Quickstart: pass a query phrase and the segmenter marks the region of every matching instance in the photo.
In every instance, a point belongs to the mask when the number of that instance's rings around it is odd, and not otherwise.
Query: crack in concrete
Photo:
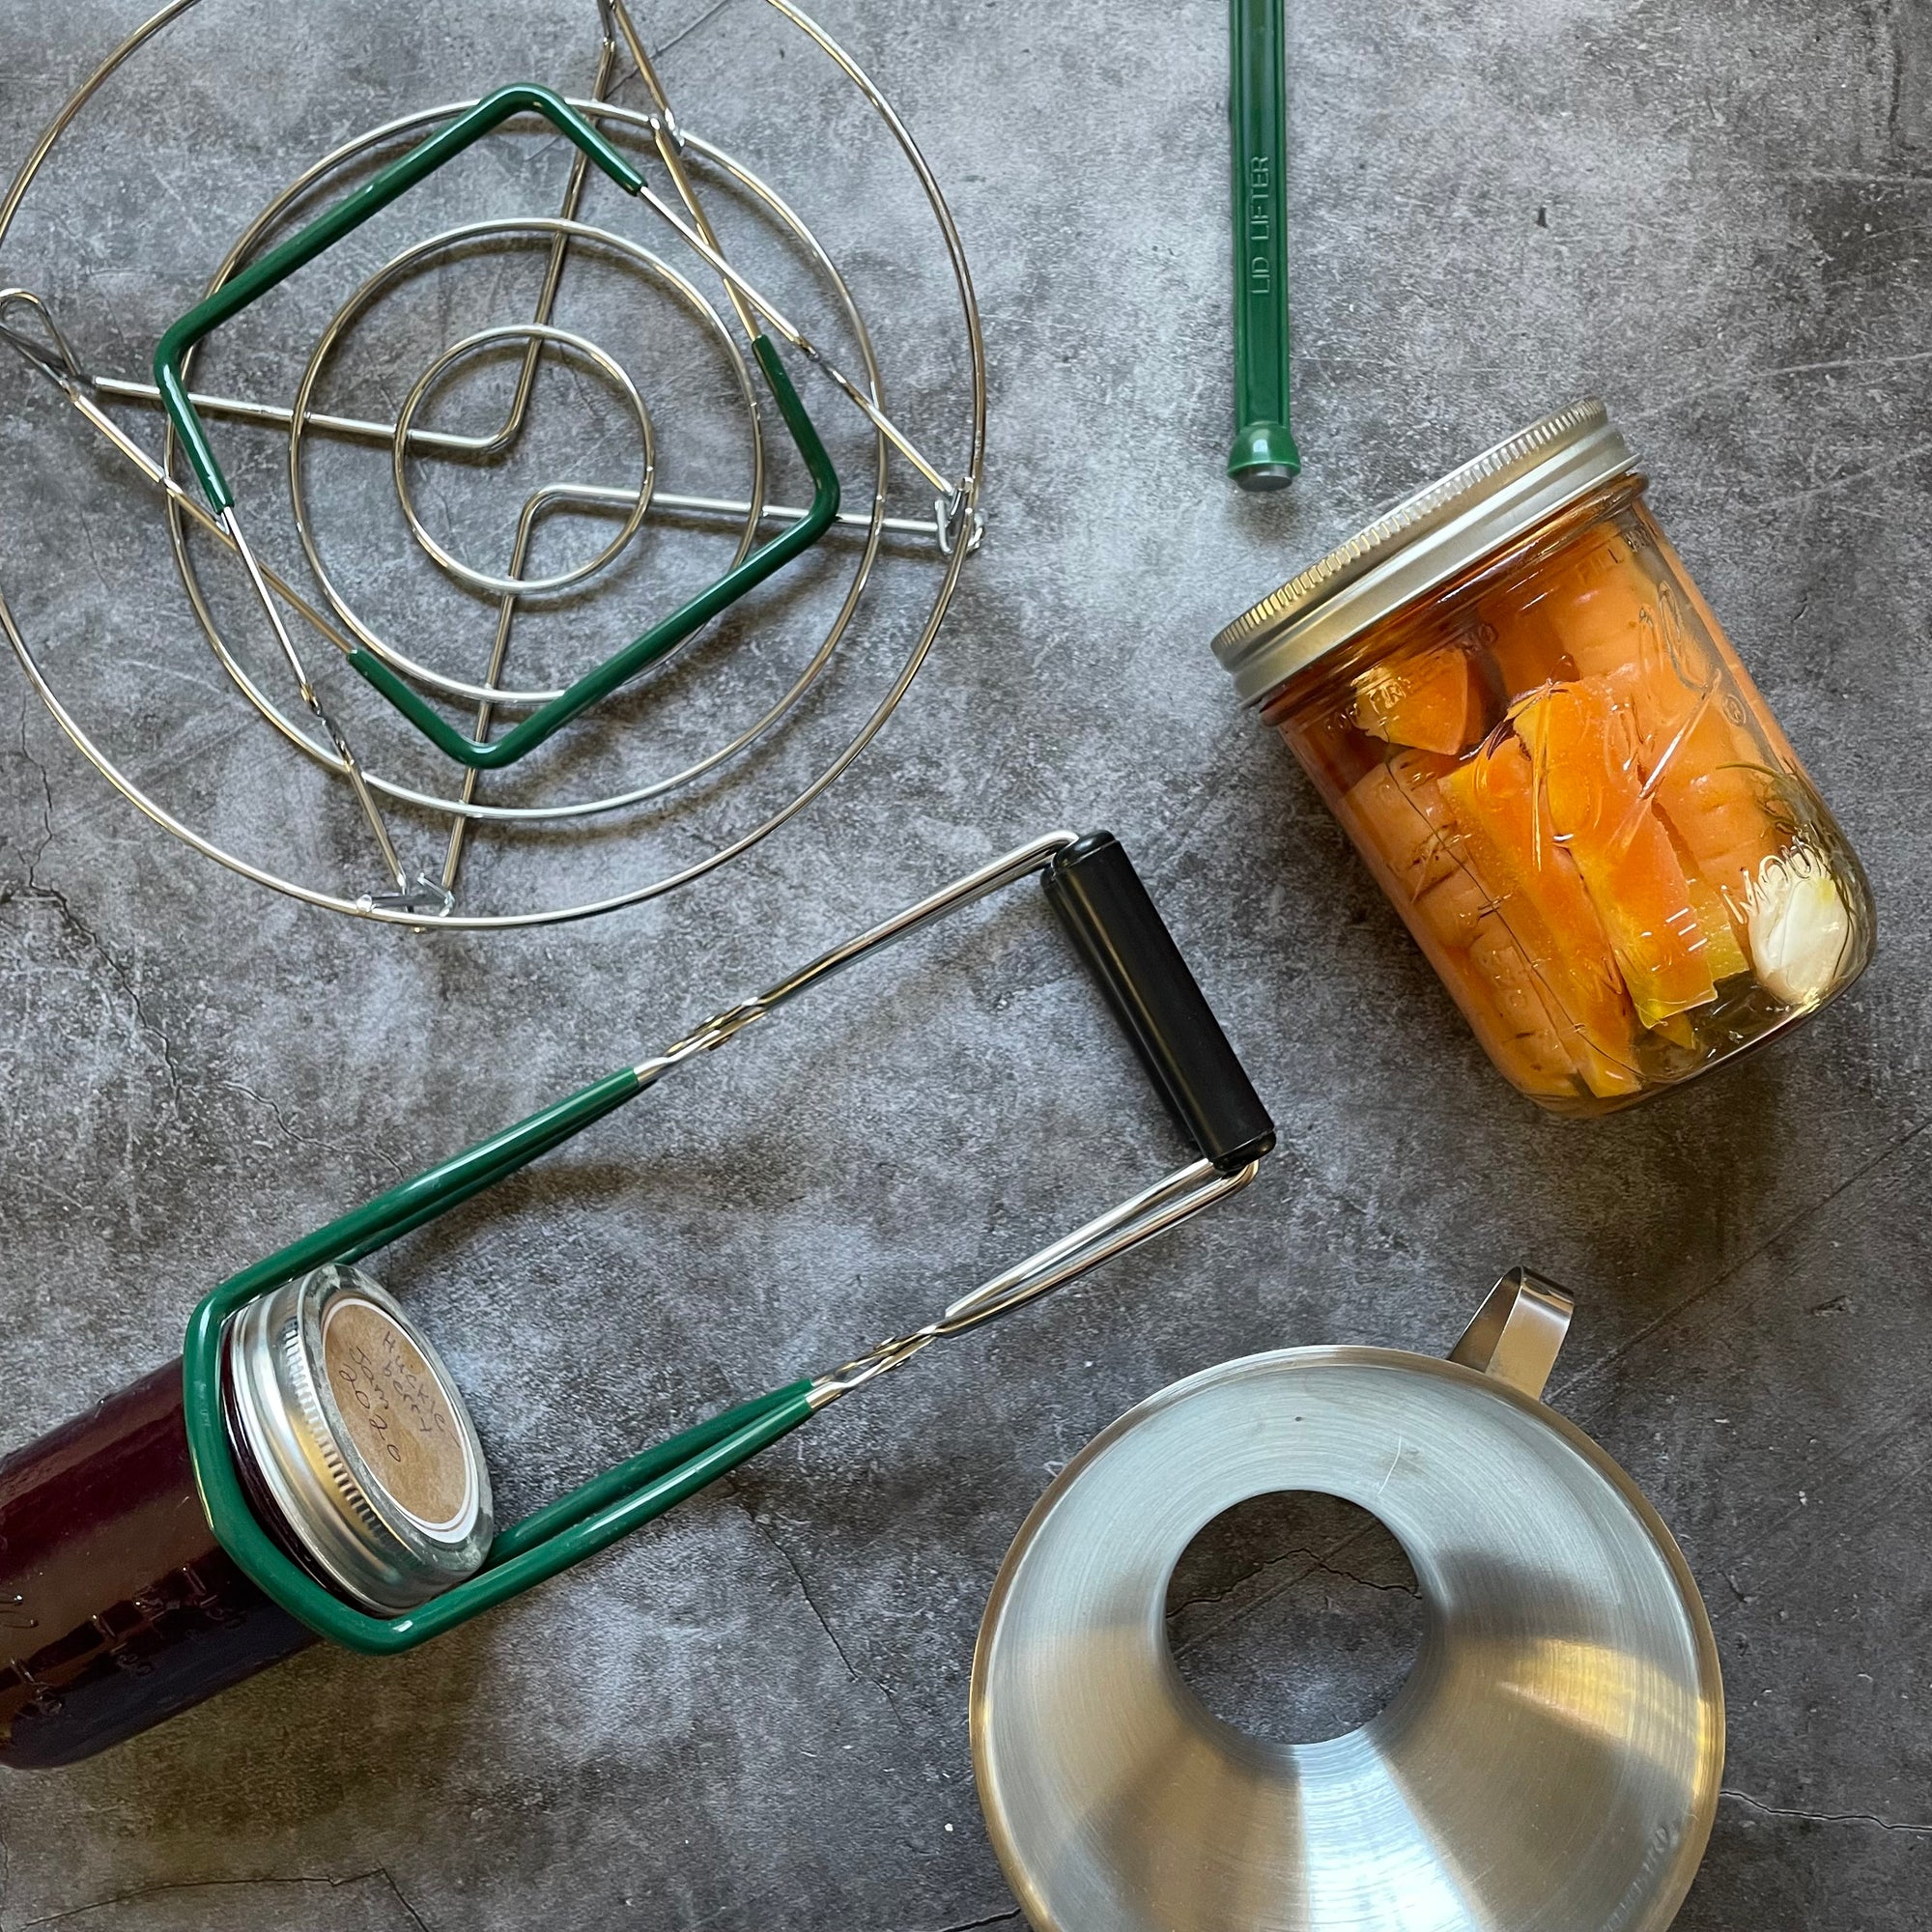
[[[1670,1306],[1610,1351],[1578,1368],[1577,1373],[1544,1394],[1546,1404],[1570,1406],[1564,1401],[1652,1335],[1722,1288],[1770,1252],[1822,1215],[1837,1199],[1887,1165],[1932,1124],[1932,1116],[1926,1117],[1833,1185],[1820,1200],[1795,1210],[1749,1251],[1704,1285]]]
[[[1415,1586],[1399,1582],[1378,1582],[1337,1566],[1313,1549],[1298,1548],[1282,1552],[1240,1577],[1224,1591],[1190,1599],[1166,1613],[1171,1624],[1191,1611],[1224,1603],[1251,1582],[1296,1559],[1306,1559],[1306,1567],[1282,1586],[1286,1589],[1304,1577],[1322,1574],[1377,1591],[1397,1593],[1414,1597],[1420,1594]]]
[[[801,1597],[818,1624],[853,1681],[874,1682],[858,1671],[823,1611],[816,1603],[796,1561],[781,1542],[758,1520],[750,1504],[734,1495],[755,1533],[780,1556],[797,1583]],[[875,1685],[883,1693],[885,1687]]]
[[[1787,494],[1741,505],[1744,514],[1750,515],[1787,509],[1796,504],[1812,500],[1872,477],[1894,470],[1932,453],[1932,440],[1913,445],[1866,466]]]
[[[348,1146],[302,1133],[295,1127],[276,1101],[239,1081],[228,1079],[221,1084],[241,1094],[268,1111],[279,1130],[295,1147],[318,1150],[339,1157],[353,1160],[362,1151],[372,1154],[399,1179],[407,1177],[403,1165],[392,1156],[370,1145]]]
[[[1823,1825],[1854,1824],[1874,1827],[1885,1832],[1910,1835],[1932,1835],[1932,1824],[1894,1822],[1868,1812],[1826,1813],[1772,1805],[1748,1794],[1730,1787],[1723,1787],[1719,1795],[1762,1814],[1778,1818]]]
[[[660,59],[679,43],[704,27],[730,4],[730,0],[716,0],[714,4],[695,19],[674,33],[651,52],[653,61]]]
[[[743,1513],[753,1531],[778,1554],[796,1581],[801,1597],[847,1671],[852,1681],[866,1684],[877,1690],[896,1717],[896,1709],[890,1690],[878,1680],[857,1670],[843,1645],[813,1596],[798,1564],[784,1546],[757,1517],[753,1507],[727,1475],[724,1480],[727,1494]]]
[[[128,966],[119,959],[75,909],[63,891],[40,877],[40,866],[54,837],[52,789],[47,772],[28,748],[26,716],[22,714],[18,749],[21,760],[39,779],[42,795],[40,841],[26,858],[24,878],[15,884],[0,888],[0,907],[18,895],[51,905],[66,927],[84,947],[103,962],[130,1007],[138,1028],[156,1040],[171,1092],[179,1096],[185,1088],[168,1035],[149,1014]]]
[[[1419,1588],[1399,1582],[1378,1583],[1339,1567],[1333,1560],[1374,1526],[1364,1523],[1322,1553],[1299,1548],[1271,1559],[1237,1579],[1226,1590],[1214,1595],[1191,1599],[1167,1614],[1169,1628],[1191,1610],[1226,1602],[1247,1585],[1298,1558],[1308,1559],[1305,1567],[1241,1606],[1223,1622],[1215,1623],[1180,1642],[1171,1642],[1171,1650],[1179,1657],[1208,1637],[1219,1636],[1280,1597],[1306,1577],[1321,1572],[1379,1592],[1393,1592],[1419,1599]]]
[[[123,994],[140,1031],[154,1037],[170,1090],[178,1098],[185,1091],[184,1078],[168,1035],[150,1015],[128,969],[76,911],[62,890],[36,879],[31,863],[26,880],[16,885],[0,889],[0,907],[18,896],[52,905],[61,921],[85,950],[99,957]]]
[[[1878,13],[1877,25],[1883,44],[1879,57],[1889,56],[1889,97],[1887,106],[1887,138],[1891,153],[1908,160],[1924,152],[1932,129],[1932,35],[1917,9],[1893,0]]]
[[[430,1932],[426,1922],[403,1891],[393,1875],[386,1866],[374,1867],[374,1875],[380,1876],[417,1932]]]
[[[981,1928],[1011,1922],[1021,1917],[1021,1910],[1016,1907],[1009,1911],[945,1927],[937,1928],[935,1932],[981,1932]]]
[[[36,869],[53,838],[51,783],[47,772],[28,748],[27,716],[23,710],[20,723],[19,753],[22,761],[39,777],[43,796],[41,841],[27,861],[26,877],[29,885],[34,884]]]
[[[223,1877],[157,1882],[1,1928],[0,1932],[37,1932],[42,1928],[68,1922],[146,1899],[206,1889],[226,1889],[321,1887],[336,1889],[381,1878],[418,1932],[430,1932],[427,1924],[403,1893],[386,1867],[377,1866],[337,1878],[314,1875]]]

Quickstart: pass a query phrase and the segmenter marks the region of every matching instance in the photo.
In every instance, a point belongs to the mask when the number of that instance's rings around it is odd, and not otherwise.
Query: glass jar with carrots
[[[1875,925],[1869,889],[1858,861],[1642,498],[1646,483],[1599,403],[1548,417],[1409,498],[1225,629],[1215,651],[1308,771],[1502,1073],[1540,1104],[1569,1115],[1605,1113],[1700,1073],[1801,1021],[1848,986],[1870,959]]]

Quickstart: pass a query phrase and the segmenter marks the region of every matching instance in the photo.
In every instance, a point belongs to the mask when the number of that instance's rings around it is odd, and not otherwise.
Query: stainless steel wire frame
[[[357,787],[448,815],[452,826],[443,878],[452,877],[469,823],[560,819],[614,810],[667,795],[737,756],[798,703],[850,627],[886,533],[930,536],[941,554],[940,580],[918,636],[877,704],[829,762],[777,810],[691,864],[635,888],[582,903],[511,913],[447,913],[426,923],[419,906],[333,894],[276,874],[188,826],[125,770],[64,702],[0,590],[0,626],[40,698],[79,751],[138,810],[191,847],[239,874],[308,903],[386,923],[491,930],[584,918],[663,895],[727,863],[804,810],[858,757],[899,702],[931,647],[977,536],[986,405],[983,339],[964,251],[943,194],[908,131],[867,73],[790,0],[764,0],[838,67],[885,125],[912,168],[939,229],[962,312],[969,358],[970,407],[964,465],[952,480],[922,456],[885,413],[877,359],[863,315],[829,255],[782,198],[749,168],[677,125],[653,66],[619,0],[597,0],[604,32],[595,96],[580,109],[649,132],[683,200],[688,221],[653,195],[645,198],[725,285],[726,299],[749,333],[765,325],[817,362],[874,423],[877,465],[868,511],[840,516],[865,537],[852,581],[825,639],[789,690],[745,730],[682,770],[603,799],[505,807],[478,799],[473,772],[451,800],[357,767],[334,731],[323,745],[258,692],[216,627],[185,546],[188,523],[236,551],[238,532],[211,515],[176,475],[172,430],[158,465],[107,414],[102,399],[153,401],[152,385],[86,372],[45,317],[60,355],[29,355],[59,384],[78,412],[163,496],[182,581],[217,656],[256,709],[307,756]],[[862,355],[864,384],[846,376],[724,258],[684,174],[687,153],[721,171],[779,220],[831,283]],[[108,80],[134,53],[200,0],[171,0],[118,46],[61,107],[0,202],[0,244],[55,144]],[[357,153],[467,106],[463,101],[389,122],[325,156],[263,212],[215,278],[229,274],[280,213]],[[204,412],[280,425],[292,432],[292,469],[308,431],[394,441],[397,426],[196,394]],[[521,218],[552,235],[552,256],[533,328],[545,329],[570,245],[637,245],[573,220],[583,179],[580,160],[559,216]],[[541,701],[541,695],[497,686],[514,595],[504,597],[488,684],[468,685],[392,656],[390,661],[448,695],[474,698],[481,729],[497,707]],[[743,517],[742,556],[759,526],[800,514],[765,500],[762,445],[756,446],[750,500],[657,496],[658,506],[696,515]],[[932,522],[885,516],[888,444],[941,490]],[[339,649],[353,648],[343,626],[265,567],[257,585],[279,634],[272,598]],[[410,445],[491,448],[516,434],[543,344],[531,337],[508,423],[493,438],[461,438],[412,429]],[[652,115],[602,99],[613,81],[620,36],[658,106]],[[520,554],[535,517],[571,492],[553,490],[527,504],[519,530]],[[581,495],[626,508],[625,493],[596,491]],[[381,838],[381,818],[364,801]]]

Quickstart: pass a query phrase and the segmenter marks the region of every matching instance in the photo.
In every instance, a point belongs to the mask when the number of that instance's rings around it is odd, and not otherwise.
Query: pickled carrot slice
[[[1452,643],[1426,649],[1405,659],[1372,668],[1356,680],[1352,719],[1362,732],[1392,744],[1447,755],[1460,753],[1483,735],[1485,725],[1482,691],[1467,654]]]
[[[1716,999],[1711,953],[1666,826],[1644,790],[1632,714],[1616,703],[1606,678],[1586,677],[1554,687],[1519,709],[1513,723],[1533,755],[1534,804],[1577,864],[1643,1025],[1647,1027]]]
[[[1785,848],[1786,838],[1767,810],[1770,756],[1747,721],[1728,715],[1717,654],[1687,624],[1679,596],[1668,583],[1660,585],[1618,543],[1606,540],[1569,561],[1554,580],[1548,609],[1580,675],[1605,677],[1634,722],[1639,764],[1647,788],[1701,873],[1723,896],[1733,924],[1744,921],[1746,888],[1769,858]]]
[[[1763,772],[1733,766],[1689,776],[1680,768],[1668,769],[1656,781],[1656,797],[1701,870],[1722,895],[1734,918],[1747,917],[1751,887],[1767,862],[1787,850],[1788,838],[1766,811]]]
[[[1413,902],[1458,867],[1449,840],[1453,826],[1436,782],[1451,767],[1447,760],[1412,751],[1401,752],[1372,769],[1341,797],[1337,813],[1359,846],[1377,857],[1393,877],[1400,903]]]
[[[1687,864],[1684,867],[1687,891],[1707,947],[1707,962],[1713,980],[1719,983],[1751,969],[1738,929],[1721,895],[1697,869]]]
[[[1543,615],[1561,637],[1564,649],[1580,675],[1605,675],[1636,661],[1653,589],[1651,582],[1616,538],[1606,537],[1571,555],[1551,577]]]
[[[1632,1064],[1632,1015],[1608,937],[1574,860],[1554,842],[1547,816],[1539,811],[1529,756],[1516,737],[1506,735],[1439,781],[1438,789],[1457,821],[1458,849],[1493,900],[1499,922],[1514,937],[1567,1047],[1592,1094],[1607,1098],[1634,1092],[1640,1083]],[[1492,942],[1486,954],[1492,967],[1499,957]]]
[[[1552,1013],[1549,997],[1489,892],[1467,867],[1462,865],[1430,889],[1413,907],[1419,924],[1441,948],[1431,956],[1480,1043],[1506,1077],[1525,1093],[1548,1098],[1576,1097],[1584,1087],[1568,1042],[1574,1031]]]
[[[1787,837],[1769,812],[1769,754],[1749,726],[1727,716],[1719,668],[1711,653],[1688,633],[1666,598],[1660,603],[1659,618],[1642,625],[1632,661],[1610,675],[1611,688],[1634,719],[1639,757],[1647,786],[1698,870],[1723,897],[1733,923],[1744,921],[1748,885],[1768,859],[1786,848]]]
[[[1415,911],[1426,928],[1452,952],[1471,946],[1484,916],[1496,911],[1496,902],[1468,867],[1458,864],[1437,883],[1431,886],[1416,902]]]
[[[1575,667],[1568,660],[1559,640],[1536,613],[1517,612],[1505,620],[1506,628],[1498,626],[1488,649],[1503,688],[1505,702],[1509,705],[1561,678],[1574,674]]]
[[[1446,757],[1402,751],[1365,775],[1340,801],[1337,814],[1423,932],[1437,943],[1444,957],[1435,957],[1478,1038],[1508,1078],[1528,1093],[1554,1098],[1577,1093],[1577,1068],[1518,948],[1513,964],[1492,942],[1473,963],[1467,953],[1486,923],[1495,923],[1495,900],[1456,853],[1456,826],[1437,781],[1454,767]]]
[[[1465,635],[1480,645],[1493,667],[1509,703],[1540,686],[1575,673],[1559,634],[1549,615],[1548,588],[1536,579],[1509,582],[1485,593],[1476,604]]]
[[[1464,1011],[1491,1056],[1514,1082],[1528,1092],[1548,1096],[1576,1094],[1578,1068],[1565,1041],[1566,1031],[1550,1011],[1546,992],[1517,939],[1496,911],[1482,914],[1466,955],[1473,972],[1464,990],[1475,997],[1464,1004]]]

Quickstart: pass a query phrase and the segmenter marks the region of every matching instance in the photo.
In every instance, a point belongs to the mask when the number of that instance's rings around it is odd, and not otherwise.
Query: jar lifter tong
[[[933,1342],[1012,1311],[1245,1186],[1274,1144],[1274,1126],[1125,853],[1112,835],[1054,832],[986,866],[820,956],[758,995],[718,1013],[660,1054],[619,1069],[243,1269],[208,1294],[190,1317],[184,1348],[186,1426],[198,1487],[216,1537],[255,1585],[316,1633],[360,1652],[404,1651],[590,1556],[739,1464],[836,1401],[905,1363]],[[416,1609],[390,1618],[369,1614],[337,1598],[296,1564],[258,1524],[242,1488],[223,1424],[221,1353],[227,1320],[259,1294],[328,1263],[354,1263],[486,1189],[643,1092],[682,1064],[720,1046],[805,991],[878,949],[1032,873],[1041,873],[1047,897],[1196,1153],[1194,1159],[957,1299],[926,1325],[883,1341],[845,1363],[738,1405],[623,1462],[497,1534],[480,1572]]]

